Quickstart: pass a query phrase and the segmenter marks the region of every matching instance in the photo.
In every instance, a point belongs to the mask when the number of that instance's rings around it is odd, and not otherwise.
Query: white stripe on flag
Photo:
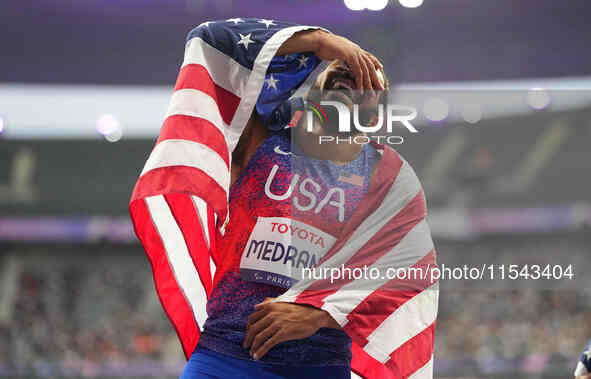
[[[363,349],[375,359],[383,363],[390,359],[389,354],[424,330],[435,321],[437,315],[438,283],[435,283],[418,294],[401,306],[377,327],[367,338],[368,343]],[[404,324],[404,328],[399,327]]]
[[[208,249],[210,248],[209,221],[207,218],[207,206],[204,200],[198,197],[193,195],[191,197],[196,210],[196,213],[200,216],[199,220],[203,231],[205,239]],[[210,252],[210,271],[212,279],[213,279],[215,273],[216,267]]]
[[[229,187],[230,177],[228,168],[223,160],[218,153],[212,150],[206,145],[192,141],[177,139],[163,140],[157,144],[150,155],[140,176],[153,169],[172,166],[184,166],[193,167],[201,170],[214,180],[226,191]]]
[[[184,115],[202,118],[210,122],[225,136],[228,126],[223,120],[219,110],[219,106],[213,98],[207,94],[201,91],[193,89],[180,89],[173,93],[166,116],[166,118],[173,115]]]
[[[212,257],[210,255],[210,270],[212,279],[213,279],[215,274],[216,268],[216,266],[214,262]]]
[[[199,221],[205,238],[206,244],[209,250],[210,245],[209,234],[209,228],[207,216],[207,205],[204,200],[196,196],[192,195],[191,198],[193,202],[195,210],[199,217]]]
[[[431,356],[430,360],[423,366],[412,374],[409,378],[410,379],[433,379],[433,356]]]
[[[178,285],[192,309],[199,328],[202,328],[207,317],[206,308],[207,297],[205,289],[200,280],[199,275],[193,263],[181,231],[163,195],[158,195],[145,198],[152,220],[162,240],[171,269]]]
[[[185,55],[182,67],[191,64],[198,64],[204,66],[216,84],[239,97],[243,94],[251,71],[237,62],[232,58],[213,47],[199,37],[195,37],[188,41],[185,50]]]
[[[367,269],[370,270],[376,268],[382,273],[388,268],[400,268],[409,267],[413,265],[433,249],[433,242],[430,236],[428,226],[426,221],[422,220],[410,230],[396,246]],[[387,278],[384,272],[384,276],[374,280],[358,280],[347,283],[336,292],[330,295],[325,298],[325,303],[322,308],[328,311],[331,315],[343,327],[348,321],[346,316],[368,296],[373,292],[393,278]],[[390,290],[395,291],[395,284]],[[338,308],[334,307],[333,304],[338,304]]]

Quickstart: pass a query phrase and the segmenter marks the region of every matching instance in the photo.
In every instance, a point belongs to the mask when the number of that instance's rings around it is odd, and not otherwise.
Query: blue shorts
[[[351,379],[350,366],[334,366],[308,366],[296,365],[298,366],[264,363],[259,361],[243,360],[226,355],[198,346],[192,355],[183,372],[180,379],[219,379],[234,378],[273,379],[288,378],[325,379],[329,378],[334,379]]]

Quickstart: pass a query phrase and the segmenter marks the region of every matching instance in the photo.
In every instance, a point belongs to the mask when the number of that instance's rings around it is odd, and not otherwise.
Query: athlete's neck
[[[348,136],[338,135],[330,135],[322,128],[315,125],[313,131],[307,131],[304,125],[308,125],[301,120],[307,116],[303,116],[299,121],[297,126],[292,135],[298,148],[302,150],[304,154],[313,158],[325,160],[329,160],[338,165],[344,165],[356,159],[363,149],[363,145],[354,143]],[[331,138],[319,138],[324,137],[333,137]]]
[[[364,145],[352,143],[344,142],[342,135],[339,140],[335,137],[332,141],[320,143],[320,135],[326,135],[326,132],[318,128],[311,132],[307,132],[301,125],[304,125],[300,119],[300,124],[293,132],[294,141],[304,154],[313,158],[325,160],[329,160],[338,165],[344,165],[354,160],[362,151]],[[232,154],[231,175],[231,185],[236,181],[242,171],[246,166],[248,162],[263,141],[268,137],[269,133],[259,116],[254,111],[241,136],[237,145]]]

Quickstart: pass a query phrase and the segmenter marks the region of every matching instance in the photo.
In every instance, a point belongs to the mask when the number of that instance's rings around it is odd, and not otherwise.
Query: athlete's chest
[[[253,156],[230,191],[230,208],[246,206],[260,215],[271,216],[291,217],[318,227],[334,235],[338,234],[368,189],[371,170],[373,162],[365,156],[360,157],[350,165],[338,166],[328,161],[312,159],[292,153],[289,138],[271,137],[264,142]]]

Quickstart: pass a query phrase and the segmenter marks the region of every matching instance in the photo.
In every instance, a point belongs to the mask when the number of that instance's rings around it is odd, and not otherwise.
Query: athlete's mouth
[[[352,105],[357,99],[358,95],[355,91],[356,86],[355,77],[349,70],[341,69],[335,69],[328,77],[323,90],[329,91],[329,97],[338,97],[348,105]]]

